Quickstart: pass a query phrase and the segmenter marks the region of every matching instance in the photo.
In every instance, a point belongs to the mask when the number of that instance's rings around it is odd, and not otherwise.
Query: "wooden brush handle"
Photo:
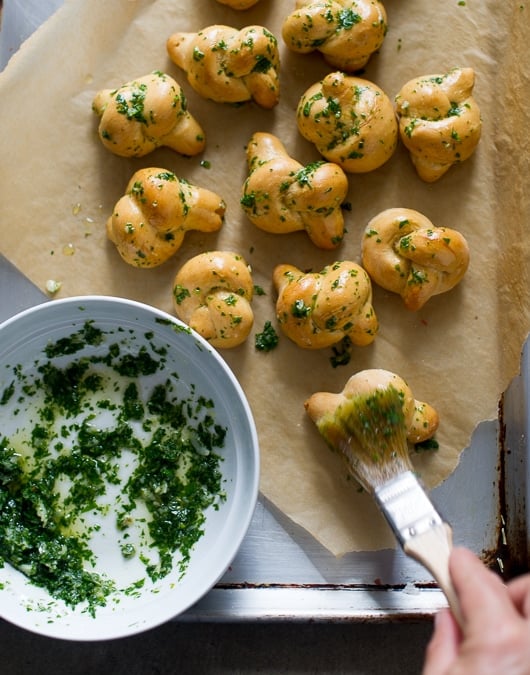
[[[405,553],[420,563],[431,573],[446,597],[452,612],[460,627],[464,625],[459,602],[449,572],[449,557],[452,547],[452,529],[447,523],[441,523],[406,541],[403,546]]]

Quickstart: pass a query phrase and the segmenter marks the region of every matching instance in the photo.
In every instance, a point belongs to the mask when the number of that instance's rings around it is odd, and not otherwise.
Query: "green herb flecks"
[[[252,72],[262,73],[266,73],[272,66],[271,60],[262,55],[256,56],[256,63],[253,68]]]
[[[270,321],[266,321],[262,332],[257,333],[255,336],[255,348],[259,351],[268,352],[276,348],[279,341],[279,337],[275,329]]]
[[[35,480],[25,474],[18,456],[5,437],[0,443],[0,563],[7,562],[27,576],[36,585],[46,588],[52,597],[62,600],[71,607],[86,601],[89,614],[94,616],[96,607],[105,605],[107,596],[116,588],[112,581],[86,569],[86,562],[92,562],[93,555],[81,538],[66,536],[62,533],[61,522],[45,516],[52,510],[54,497],[50,491],[48,481]]]
[[[345,336],[338,345],[332,347],[332,355],[330,358],[330,362],[333,368],[335,368],[349,364],[351,359],[353,345],[349,337]]]
[[[103,334],[102,330],[94,326],[92,321],[87,321],[80,330],[67,337],[61,338],[45,347],[45,354],[50,359],[55,357],[73,354],[83,349],[88,345],[97,346],[103,341]]]
[[[307,318],[311,314],[312,310],[311,306],[306,304],[303,299],[296,299],[293,303],[291,309],[291,313],[294,317],[299,318]]]
[[[106,605],[110,597],[119,591],[117,581],[100,572],[91,545],[104,522],[116,532],[107,542],[122,559],[138,561],[144,571],[142,578],[128,586],[137,594],[148,576],[153,582],[176,570],[180,576],[185,573],[193,548],[204,531],[207,507],[219,508],[224,499],[221,452],[228,431],[216,422],[213,400],[196,395],[193,385],[186,397],[179,394],[177,373],[167,374],[164,382],[149,377],[165,371],[168,346],[154,343],[154,333],[145,333],[139,347],[130,331],[126,336],[106,333],[87,321],[81,330],[45,348],[42,360],[34,362],[27,372],[21,364],[13,368],[13,382],[4,388],[3,405],[14,405],[31,420],[29,428],[16,428],[0,439],[0,566],[9,563],[56,599],[73,608],[83,603],[84,611],[95,617],[97,608]],[[84,339],[84,346],[100,345],[96,356],[89,348],[79,355]],[[139,382],[139,376],[147,376],[148,385]],[[64,366],[63,356],[75,354]]]
[[[324,163],[324,161],[317,161],[307,165],[303,168],[296,172],[294,176],[294,180],[302,187],[307,186],[311,187],[311,180],[314,174]]]
[[[120,91],[116,94],[116,108],[117,112],[123,115],[129,120],[133,120],[141,123],[147,125],[148,121],[145,116],[144,111],[144,107],[147,85],[143,83],[131,88],[131,90],[126,92]]]
[[[350,30],[353,26],[362,21],[362,17],[352,9],[348,8],[349,9],[343,9],[339,12],[337,16],[337,20],[338,28],[344,30]]]

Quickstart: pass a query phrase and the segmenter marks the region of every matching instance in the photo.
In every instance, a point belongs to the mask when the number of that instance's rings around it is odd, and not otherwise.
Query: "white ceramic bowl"
[[[103,640],[131,635],[161,624],[186,610],[207,592],[226,570],[236,553],[247,530],[257,501],[259,473],[259,452],[257,436],[251,412],[241,387],[224,361],[206,342],[170,315],[140,303],[111,297],[87,296],[48,302],[19,314],[0,325],[0,397],[5,398],[0,406],[1,436],[9,438],[27,435],[35,423],[35,409],[18,395],[8,396],[13,381],[31,383],[38,375],[37,368],[48,362],[57,363],[63,368],[83,356],[108,355],[110,343],[118,343],[122,352],[144,348],[155,358],[164,353],[164,367],[152,375],[138,378],[140,385],[148,390],[167,379],[171,373],[178,373],[177,395],[199,401],[203,397],[213,402],[212,415],[216,423],[226,430],[225,442],[215,453],[223,458],[219,466],[227,499],[207,508],[203,535],[193,547],[190,560],[182,576],[177,568],[155,583],[149,579],[133,593],[114,592],[103,607],[97,607],[94,617],[90,615],[83,604],[71,608],[62,601],[52,598],[47,591],[30,583],[25,576],[6,563],[0,570],[0,615],[6,620],[39,634],[70,640]],[[120,536],[115,517],[104,518],[99,512],[93,517],[103,526],[91,545],[97,556],[96,572],[104,571],[122,589],[145,577],[145,568],[137,558],[125,560],[116,543]],[[78,333],[87,323],[103,331],[104,338],[100,345],[86,346],[74,354],[50,358],[42,351],[49,345]]]

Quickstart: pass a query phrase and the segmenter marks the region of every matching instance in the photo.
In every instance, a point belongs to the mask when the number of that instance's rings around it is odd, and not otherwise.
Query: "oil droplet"
[[[74,255],[75,251],[75,248],[73,243],[69,243],[64,246],[63,247],[62,251],[64,256],[70,256]]]
[[[73,215],[78,215],[81,210],[81,203],[77,202],[79,203],[74,204],[73,208],[72,206],[72,211]]]

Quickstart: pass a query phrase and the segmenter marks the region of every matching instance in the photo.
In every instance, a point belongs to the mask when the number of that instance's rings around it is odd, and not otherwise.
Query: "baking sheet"
[[[476,96],[484,116],[483,139],[474,157],[432,186],[418,180],[402,147],[379,172],[351,179],[352,216],[348,218],[348,236],[335,257],[359,259],[360,234],[370,216],[389,206],[408,206],[422,211],[436,223],[460,229],[470,241],[472,264],[464,282],[452,293],[436,298],[419,314],[406,313],[397,298],[375,288],[374,303],[383,329],[372,347],[356,350],[348,369],[331,369],[328,353],[303,353],[283,338],[276,353],[257,355],[251,342],[225,355],[246,390],[255,414],[262,447],[262,492],[280,512],[305,530],[334,555],[393,546],[395,542],[370,500],[355,490],[304,415],[303,402],[315,389],[339,390],[351,372],[366,367],[388,367],[408,380],[416,396],[432,403],[441,414],[440,453],[416,459],[416,467],[430,488],[445,479],[454,469],[478,421],[496,417],[498,397],[518,368],[520,348],[528,329],[528,244],[522,235],[529,211],[522,181],[529,161],[517,93],[524,81],[526,51],[523,47],[523,7],[491,2],[461,4],[444,1],[397,3],[386,3],[391,27],[383,47],[364,73],[392,95],[412,76],[445,71],[456,64],[471,65],[477,72]],[[62,294],[100,293],[122,295],[170,309],[172,279],[179,265],[201,249],[238,248],[252,266],[256,282],[269,292],[254,302],[257,330],[274,314],[270,272],[281,261],[319,269],[334,258],[313,249],[303,234],[273,239],[247,222],[238,209],[239,190],[246,174],[242,150],[252,130],[276,131],[301,161],[315,160],[314,151],[293,132],[292,115],[304,86],[328,72],[318,56],[301,58],[282,51],[283,69],[296,84],[284,87],[280,106],[271,113],[249,106],[233,110],[200,100],[186,87],[191,109],[205,123],[208,136],[207,158],[212,169],[158,150],[148,164],[167,167],[206,187],[222,192],[228,204],[228,220],[217,238],[191,234],[173,261],[159,270],[134,270],[123,265],[104,235],[104,223],[134,169],[148,165],[144,160],[123,160],[107,154],[94,138],[97,122],[89,114],[91,100],[97,89],[118,84],[160,67],[185,81],[165,57],[164,43],[173,20],[176,29],[197,29],[215,21],[241,26],[251,22],[263,23],[276,33],[286,4],[263,1],[252,11],[239,15],[206,0],[190,3],[131,1],[87,4],[71,0],[21,49],[0,77],[4,154],[18,160],[0,168],[2,240],[0,250],[42,289],[49,277],[63,281]],[[510,48],[498,53],[499,35],[510,36]],[[58,40],[71,57],[65,61],[56,47]]]
[[[259,500],[248,532],[236,557],[217,585],[192,608],[177,618],[181,621],[333,621],[356,620],[368,621],[417,619],[430,616],[446,603],[443,593],[436,588],[428,572],[398,549],[349,553],[341,557],[334,556],[303,528],[295,524],[262,495]],[[507,391],[502,424],[495,420],[481,423],[473,434],[471,446],[464,451],[458,470],[432,492],[432,498],[448,520],[454,523],[455,543],[468,546],[499,571],[502,566],[506,574],[528,568],[528,555],[527,478],[528,449],[527,438],[529,365],[527,344],[520,373]],[[14,313],[45,301],[47,297],[0,255],[0,288],[3,292],[0,307],[0,320],[5,320]],[[8,296],[14,300],[5,303]]]

